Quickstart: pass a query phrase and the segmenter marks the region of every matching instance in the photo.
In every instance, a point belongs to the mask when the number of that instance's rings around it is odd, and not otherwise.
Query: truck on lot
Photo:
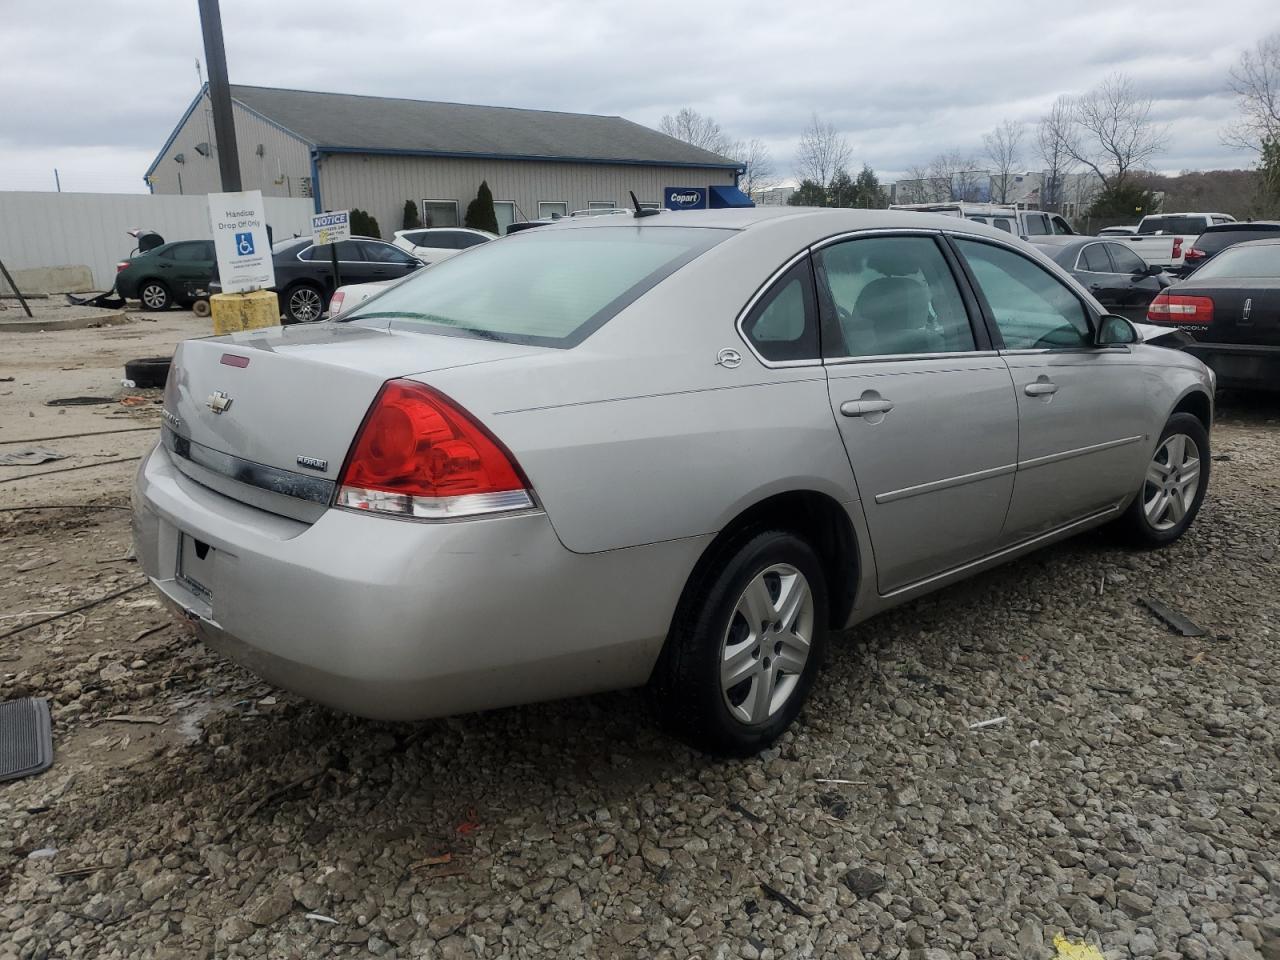
[[[1124,239],[1148,264],[1162,266],[1168,274],[1181,275],[1187,270],[1187,255],[1197,238],[1210,226],[1235,222],[1235,218],[1229,214],[1206,212],[1184,212],[1148,215],[1139,222],[1136,233]]]
[[[899,204],[891,205],[889,209],[932,213],[960,217],[989,225],[1026,239],[1030,237],[1054,235],[1073,235],[1077,233],[1066,220],[1058,214],[1037,210],[1019,209],[1013,206],[985,203],[955,202],[939,203]]]

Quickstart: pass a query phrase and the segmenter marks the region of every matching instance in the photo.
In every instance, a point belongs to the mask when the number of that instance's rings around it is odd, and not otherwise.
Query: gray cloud
[[[223,0],[229,67],[234,82],[385,95],[620,114],[649,125],[685,104],[712,115],[736,138],[759,137],[771,146],[780,173],[790,173],[798,133],[814,110],[846,132],[856,158],[891,177],[945,149],[979,152],[982,133],[1006,117],[1034,122],[1059,94],[1083,91],[1117,69],[1127,72],[1156,102],[1154,113],[1171,131],[1170,146],[1156,164],[1168,170],[1244,165],[1252,159],[1221,146],[1219,132],[1235,111],[1225,89],[1226,72],[1247,43],[1280,24],[1275,0],[1218,0],[1211,16],[1162,16],[1156,30],[1146,0],[1079,0],[1072,4],[934,0],[845,2],[814,0],[785,8],[758,0],[711,8],[672,0],[523,3],[501,0],[435,3]],[[53,0],[6,9],[5,57],[0,58],[0,188],[49,189],[53,165],[64,171],[64,186],[73,189],[142,189],[141,174],[196,90],[195,58],[203,56],[195,3]]]

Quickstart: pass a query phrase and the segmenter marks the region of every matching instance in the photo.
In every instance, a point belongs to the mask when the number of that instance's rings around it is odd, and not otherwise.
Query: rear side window
[[[1014,231],[1010,220],[1005,218],[994,218],[991,222],[993,226],[1007,233],[1011,233]]]
[[[564,348],[576,345],[648,290],[735,231],[708,228],[619,226],[570,229],[544,228],[520,232],[501,243],[482,244],[465,257],[452,257],[412,276],[346,316],[347,322],[390,318],[393,328]]]
[[[819,252],[820,271],[836,314],[833,334],[823,348],[827,358],[925,354],[971,351],[975,344],[969,318],[954,277],[934,238],[926,236],[872,237],[843,241]]]
[[[1084,247],[1079,256],[1078,269],[1083,271],[1097,273],[1112,273],[1112,265],[1107,255],[1104,245],[1100,243],[1094,243]]]
[[[1026,230],[1027,236],[1048,235],[1051,233],[1047,219],[1044,215],[1029,215],[1025,217]]]
[[[466,249],[487,242],[490,238],[478,234],[464,233],[458,233],[454,235],[455,246],[459,249]]]
[[[1002,247],[956,237],[956,243],[970,267],[986,300],[1007,349],[1066,349],[1090,346],[1090,328],[1083,304],[1064,283],[1034,262]]]
[[[341,262],[363,262],[364,259],[356,242],[352,241],[342,241],[336,244],[337,258]],[[332,258],[331,249],[334,245],[327,244],[323,245],[313,245],[300,252],[299,258],[306,261],[319,260],[328,261]]]
[[[1074,235],[1074,231],[1068,223],[1062,218],[1056,215],[1051,217],[1052,232],[1056,235]]]
[[[807,257],[789,269],[753,307],[743,323],[743,333],[763,358],[776,362],[816,359],[819,354],[817,311],[810,266]]]
[[[1120,273],[1135,274],[1146,273],[1148,267],[1146,261],[1124,245],[1117,243],[1108,243],[1106,246],[1116,271]]]
[[[211,259],[206,253],[206,244],[202,242],[188,242],[177,244],[171,248],[168,255],[173,260],[185,262],[193,262]]]

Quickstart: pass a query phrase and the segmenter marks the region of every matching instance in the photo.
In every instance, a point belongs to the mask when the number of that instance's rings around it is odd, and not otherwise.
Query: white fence
[[[0,191],[0,258],[11,271],[82,265],[90,267],[96,289],[106,290],[113,284],[117,263],[128,256],[136,244],[126,231],[143,227],[160,233],[166,241],[211,238],[207,196],[199,195],[110,194]],[[266,197],[266,216],[277,240],[297,234],[310,234],[311,199]]]

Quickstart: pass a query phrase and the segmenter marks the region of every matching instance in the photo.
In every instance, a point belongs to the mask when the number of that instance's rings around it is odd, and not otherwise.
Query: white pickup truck
[[[1150,265],[1159,265],[1168,273],[1177,274],[1182,272],[1186,266],[1186,255],[1202,232],[1210,225],[1234,222],[1235,218],[1229,214],[1192,212],[1147,215],[1139,223],[1135,234],[1122,239]]]

